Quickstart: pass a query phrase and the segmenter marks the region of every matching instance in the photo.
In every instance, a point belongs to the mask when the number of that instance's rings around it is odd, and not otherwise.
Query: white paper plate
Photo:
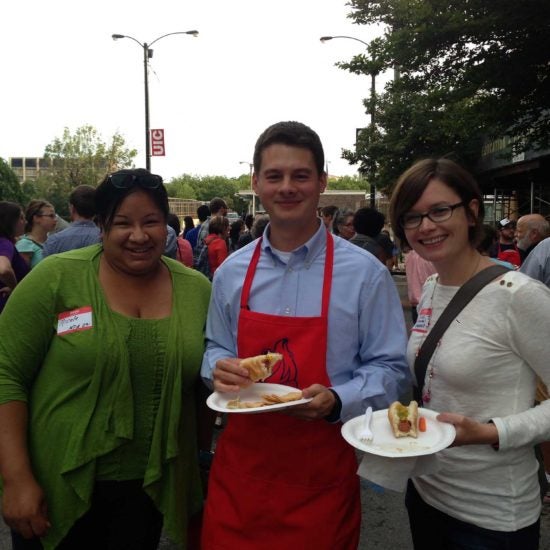
[[[360,432],[363,424],[364,415],[351,419],[342,426],[342,435],[347,442],[359,450],[369,453],[387,457],[411,457],[432,454],[449,446],[455,439],[456,431],[453,425],[437,421],[436,416],[440,413],[427,409],[419,408],[419,417],[426,417],[427,428],[425,432],[418,432],[418,438],[407,437],[395,438],[388,419],[387,409],[377,411],[373,413],[371,426],[374,436],[372,442],[366,442],[359,439]]]
[[[300,391],[296,388],[283,385],[266,383],[256,383],[237,393],[223,393],[215,392],[210,395],[207,400],[207,405],[212,409],[219,412],[244,414],[269,412],[280,409],[286,408],[311,401],[311,398],[298,400],[290,402],[251,408],[241,409],[234,409],[226,407],[228,402],[239,397],[242,402],[247,401],[262,401],[262,394],[270,394],[283,395],[292,392]]]

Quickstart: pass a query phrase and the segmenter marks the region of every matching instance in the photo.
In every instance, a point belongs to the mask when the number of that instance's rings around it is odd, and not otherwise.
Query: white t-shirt
[[[499,432],[499,450],[495,451],[490,445],[471,445],[447,449],[437,454],[443,469],[436,474],[415,478],[414,483],[425,502],[451,516],[484,528],[500,531],[514,531],[533,524],[539,517],[541,508],[534,443],[550,440],[550,400],[533,408],[536,387],[535,374],[539,375],[546,384],[550,384],[550,289],[518,272],[510,272],[486,286],[461,312],[450,325],[435,350],[427,370],[424,391],[431,389],[431,400],[424,406],[436,411],[462,414],[482,422],[493,420]],[[419,318],[411,334],[408,346],[408,360],[412,370],[416,353],[428,332],[459,288],[437,284],[437,276],[431,276],[426,282],[418,308]],[[433,377],[428,380],[433,366]]]

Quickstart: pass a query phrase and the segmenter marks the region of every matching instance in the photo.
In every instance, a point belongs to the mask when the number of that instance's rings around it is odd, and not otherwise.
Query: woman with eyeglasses
[[[102,548],[157,549],[162,526],[180,545],[185,540],[187,519],[202,508],[202,495],[198,459],[195,394],[203,351],[204,329],[211,285],[201,274],[163,256],[167,234],[168,198],[161,177],[142,169],[117,171],[103,180],[96,190],[97,217],[103,243],[46,258],[17,286],[0,319],[0,475],[3,481],[2,513],[12,530],[15,549],[97,549]]]
[[[32,200],[28,205],[25,211],[25,234],[17,241],[16,248],[32,270],[42,259],[42,249],[49,233],[55,229],[57,221],[54,207],[49,202],[42,200]]]
[[[355,234],[355,231],[353,223],[354,213],[352,210],[346,208],[344,209],[339,209],[335,215],[333,224],[334,234],[335,234],[346,240],[350,240]]]
[[[439,471],[410,480],[406,498],[414,547],[421,550],[518,548],[529,550],[538,548],[541,503],[534,444],[550,439],[550,401],[533,407],[537,373],[547,385],[550,381],[550,340],[547,333],[550,320],[550,289],[518,272],[510,271],[485,285],[454,319],[441,338],[427,366],[422,393],[424,407],[439,412],[438,421],[453,424],[457,434],[451,447],[438,453]],[[390,207],[392,224],[399,239],[436,267],[437,275],[430,276],[424,286],[418,309],[419,315],[408,344],[409,365],[414,366],[416,354],[446,306],[462,285],[478,273],[494,264],[476,249],[483,222],[483,198],[473,177],[457,164],[447,159],[428,159],[416,163],[400,177],[392,196]]]
[[[1,313],[11,293],[17,285],[29,271],[29,267],[23,259],[15,247],[16,239],[23,234],[25,223],[24,213],[18,204],[6,201],[0,201],[0,313]]]

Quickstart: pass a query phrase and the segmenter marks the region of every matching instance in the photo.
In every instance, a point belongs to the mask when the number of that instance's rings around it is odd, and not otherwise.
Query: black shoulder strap
[[[418,386],[415,392],[415,397],[421,400],[422,393],[427,367],[437,344],[451,323],[461,311],[473,298],[482,288],[497,277],[511,270],[500,265],[495,265],[481,271],[461,286],[455,295],[451,300],[429,333],[418,352],[414,365],[414,369]]]

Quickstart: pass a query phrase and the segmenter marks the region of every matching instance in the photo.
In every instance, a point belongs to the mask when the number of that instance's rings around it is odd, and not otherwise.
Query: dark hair
[[[227,218],[222,216],[214,216],[210,218],[209,227],[209,234],[215,234],[222,235],[229,225],[229,222]]]
[[[35,216],[40,214],[42,209],[46,207],[54,208],[52,204],[42,199],[32,199],[28,204],[25,210],[25,217],[26,223],[25,228],[25,232],[29,232],[32,230]]]
[[[270,220],[269,215],[261,215],[255,219],[253,226],[251,230],[252,236],[256,239],[262,236]]]
[[[242,219],[238,219],[233,222],[230,227],[230,238],[232,243],[236,248],[241,231],[244,226],[244,222]]]
[[[360,234],[369,236],[373,238],[379,235],[384,226],[385,220],[385,216],[376,209],[364,207],[357,210],[354,216],[353,221],[354,230]]]
[[[435,179],[439,180],[457,193],[464,205],[466,215],[474,225],[469,227],[469,241],[474,247],[479,239],[484,215],[484,208],[483,199],[479,187],[471,174],[455,162],[445,158],[419,160],[400,176],[393,191],[390,203],[390,218],[394,233],[402,243],[409,246],[405,233],[400,223],[403,215],[408,212],[421,197],[429,183]],[[478,201],[479,207],[477,216],[469,207],[469,203],[474,199]]]
[[[252,226],[254,221],[254,217],[253,214],[247,214],[245,217],[244,222],[245,226],[250,230]]]
[[[7,201],[0,201],[0,237],[3,237],[13,242],[15,239],[15,232],[16,226],[20,218],[22,212],[22,208],[19,204]]]
[[[131,194],[137,191],[141,191],[147,194],[154,202],[161,212],[165,220],[167,220],[169,211],[168,198],[166,190],[162,183],[156,188],[145,187],[138,182],[134,185],[124,188],[115,187],[112,183],[110,177],[112,175],[107,175],[97,187],[95,195],[95,205],[98,223],[104,230],[109,230],[112,224],[115,215],[124,199]],[[125,169],[114,173],[132,175],[136,177],[146,178],[151,173],[144,169]]]
[[[212,216],[216,215],[221,209],[227,209],[227,205],[224,199],[217,197],[215,197],[211,199],[210,204],[210,212]]]
[[[178,216],[175,213],[169,212],[167,218],[167,225],[169,225],[175,232],[177,237],[178,236],[179,236],[181,229],[180,221]]]
[[[69,197],[69,201],[76,211],[78,215],[91,220],[95,215],[95,195],[96,189],[89,185],[78,185],[72,192]]]
[[[184,216],[183,220],[184,222],[184,229],[187,231],[194,228],[194,222],[192,217],[190,216]]]
[[[492,226],[488,224],[483,224],[481,228],[481,233],[479,242],[477,246],[477,249],[480,253],[485,254],[489,253],[491,248],[497,240],[497,230]]]
[[[329,205],[321,208],[321,215],[326,216],[330,216],[333,220],[336,215],[338,211],[339,210],[337,206],[333,205]]]
[[[203,222],[209,217],[210,213],[210,209],[208,205],[204,204],[197,208],[197,216],[199,220],[199,221]]]
[[[285,122],[279,122],[268,127],[259,137],[255,145],[253,158],[254,170],[258,173],[261,167],[262,155],[264,149],[274,144],[282,144],[295,147],[300,147],[311,151],[317,169],[318,175],[324,174],[324,153],[321,141],[318,135],[310,128],[304,124],[294,121],[287,121]]]

